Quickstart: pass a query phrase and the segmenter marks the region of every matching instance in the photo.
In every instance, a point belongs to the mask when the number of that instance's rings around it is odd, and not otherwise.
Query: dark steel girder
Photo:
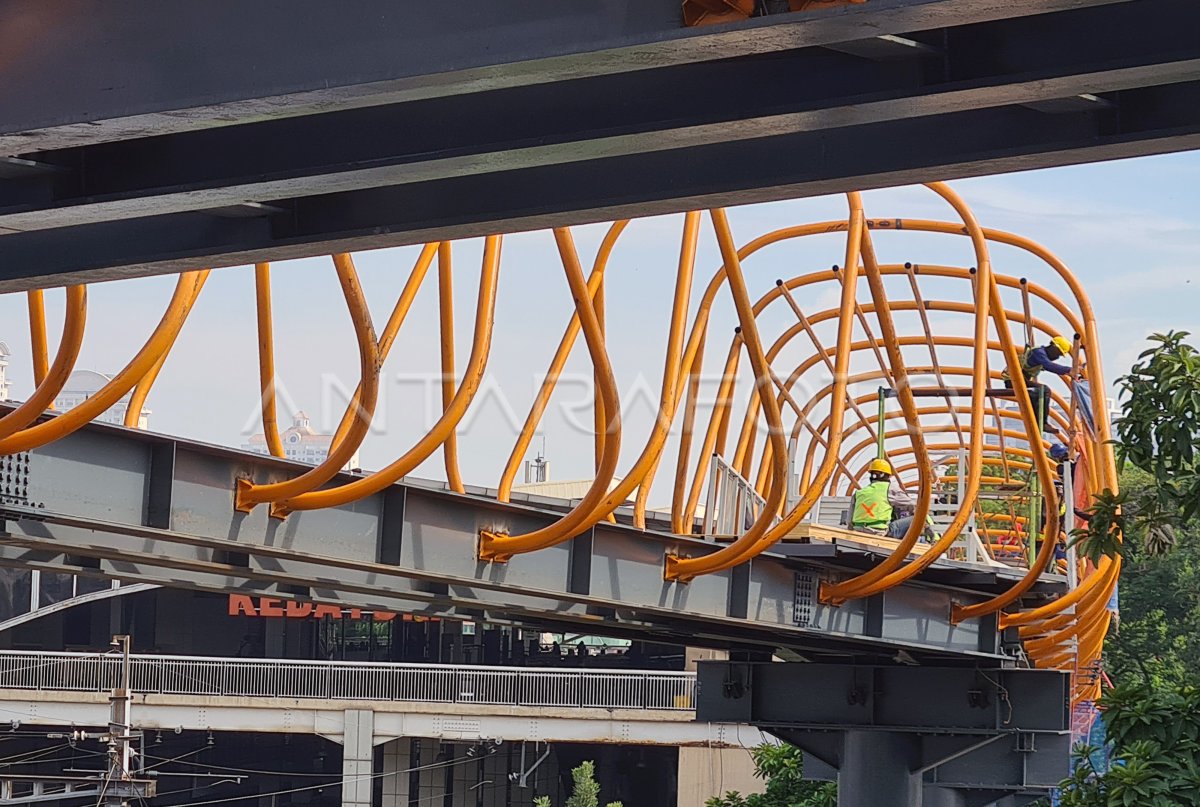
[[[0,6],[0,53],[4,54],[5,82],[0,88],[0,154],[14,154],[428,98],[701,62],[1077,8],[1121,0],[887,0],[811,13],[774,15],[738,25],[683,29],[678,0],[600,0],[583,4],[544,0],[386,5],[360,0],[330,4],[324,0],[183,2],[178,0],[9,0]]]
[[[1102,111],[1047,114],[1022,106],[1006,106],[720,143],[666,151],[579,161],[291,199],[281,213],[256,217],[222,217],[200,212],[177,213],[0,236],[0,291],[273,260],[548,227],[722,205],[755,202],[1126,157],[1200,147],[1200,81],[1125,90],[1105,97],[1111,104]]]
[[[105,136],[21,157],[0,174],[0,268],[0,291],[310,255],[666,212],[707,205],[742,203],[1187,149],[1197,146],[1200,46],[1191,34],[1200,23],[1200,9],[1185,0],[1145,0],[1139,3],[1018,3],[1000,8],[965,1],[955,14],[939,3],[872,3],[813,15],[773,15],[747,24],[656,35],[648,46],[658,57],[596,59],[594,49],[579,57],[590,69],[450,87],[430,78],[425,91],[394,96],[365,80],[352,91],[331,79],[341,101],[326,105],[268,104],[253,115],[178,116],[155,136],[117,142]],[[842,37],[867,25],[874,19],[878,33],[902,32],[920,45],[898,61]],[[634,28],[666,12],[643,9],[616,22],[611,8],[598,32]]]
[[[0,230],[24,231],[233,206],[249,200],[274,204],[302,196],[428,181],[537,166],[669,150],[1018,103],[1038,103],[1159,83],[1200,79],[1200,42],[1190,34],[1189,19],[1200,26],[1200,10],[1187,0],[1160,0],[1154,14],[1166,30],[1153,32],[1135,27],[1147,12],[1136,5],[1117,5],[946,29],[931,37],[941,47],[906,60],[874,60],[818,47],[432,99],[26,155],[51,170],[0,195]],[[1087,38],[1070,37],[1073,30],[1097,31]]]
[[[500,504],[479,488],[465,496],[409,481],[344,507],[292,514],[284,522],[268,518],[263,507],[248,515],[233,512],[232,491],[237,477],[274,481],[294,473],[298,467],[278,460],[95,424],[84,431],[28,454],[3,459],[4,483],[0,491],[0,565],[106,576],[137,582],[349,602],[368,607],[531,624],[595,625],[663,641],[686,637],[694,644],[788,648],[802,653],[888,659],[902,649],[919,658],[935,656],[960,663],[1006,664],[993,618],[948,624],[952,602],[976,602],[1017,579],[1015,569],[1003,579],[949,586],[937,583],[937,572],[965,567],[940,560],[930,576],[876,597],[835,608],[817,604],[815,588],[820,578],[843,579],[849,574],[834,558],[819,561],[766,555],[749,564],[682,585],[662,580],[665,552],[709,553],[714,544],[604,523],[558,546],[514,558],[506,565],[479,563],[474,556],[479,528],[521,532],[549,524],[558,514],[535,502]]]

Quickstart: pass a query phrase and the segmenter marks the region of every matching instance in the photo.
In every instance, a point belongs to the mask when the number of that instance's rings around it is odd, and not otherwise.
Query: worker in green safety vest
[[[878,457],[868,465],[869,483],[855,492],[852,500],[851,527],[856,530],[898,537],[905,535],[912,521],[911,515],[895,518],[899,511],[910,512],[915,503],[912,497],[897,484],[893,484],[894,470],[889,461]]]

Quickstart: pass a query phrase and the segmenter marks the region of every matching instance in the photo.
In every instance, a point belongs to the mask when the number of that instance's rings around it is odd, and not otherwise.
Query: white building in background
[[[292,426],[280,433],[282,445],[287,459],[316,465],[322,463],[328,456],[334,435],[317,433],[312,427],[309,416],[302,410],[294,415]],[[242,449],[262,454],[270,454],[264,433],[251,436],[248,442],[242,445]],[[357,450],[343,468],[347,470],[361,467]]]
[[[75,370],[70,375],[63,389],[55,399],[53,404],[55,411],[64,412],[77,407],[97,392],[111,380],[112,376],[92,370]],[[132,393],[127,393],[95,420],[119,425],[123,424]],[[137,429],[148,429],[148,419],[152,411],[144,407],[139,414]]]
[[[8,358],[12,353],[5,342],[0,341],[0,401],[5,401],[9,400],[11,383],[7,377]]]

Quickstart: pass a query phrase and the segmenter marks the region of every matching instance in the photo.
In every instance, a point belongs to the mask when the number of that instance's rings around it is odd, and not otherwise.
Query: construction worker
[[[1049,388],[1037,380],[1040,373],[1044,370],[1060,376],[1069,376],[1072,368],[1068,365],[1054,363],[1057,359],[1070,354],[1072,345],[1065,337],[1055,336],[1046,346],[1026,346],[1020,357],[1021,371],[1028,389],[1030,402],[1038,419],[1040,430],[1045,431],[1046,418],[1050,402]],[[1007,367],[1002,375],[1006,388],[1012,389],[1013,385]]]
[[[910,512],[915,505],[913,497],[902,489],[894,477],[894,472],[889,460],[877,458],[868,465],[869,483],[855,492],[852,499],[851,518],[851,529],[902,538],[912,521],[912,516],[894,518],[899,510]]]

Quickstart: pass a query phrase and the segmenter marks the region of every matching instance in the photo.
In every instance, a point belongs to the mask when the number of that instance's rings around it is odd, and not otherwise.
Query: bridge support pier
[[[374,712],[370,710],[351,710],[344,711],[342,794],[342,807],[372,807],[372,798],[374,747]]]
[[[916,752],[920,747],[913,736],[894,732],[866,731],[845,731],[842,738],[842,750],[837,780],[839,807],[851,807],[855,805],[871,805],[875,807],[908,807],[912,804],[920,804],[920,776],[913,774]]]
[[[749,723],[804,750],[809,778],[838,778],[840,805],[871,805],[875,807],[979,807],[1020,805],[1055,786],[1069,774],[1069,677],[1064,673],[1042,670],[920,666],[889,667],[810,663],[701,662],[698,666],[697,713],[698,720]]]

